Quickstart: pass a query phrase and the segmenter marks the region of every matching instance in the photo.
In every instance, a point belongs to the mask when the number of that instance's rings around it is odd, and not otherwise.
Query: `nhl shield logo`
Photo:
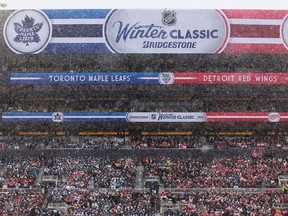
[[[167,26],[171,26],[175,25],[177,21],[176,14],[174,11],[169,10],[165,10],[162,14],[162,23]]]
[[[14,52],[20,54],[30,53],[33,54],[41,52],[48,44],[52,34],[52,27],[50,22],[47,16],[43,12],[36,10],[28,10],[24,10],[16,11],[9,16],[5,23],[3,32],[5,41],[9,48]]]
[[[156,119],[157,115],[155,114],[151,114],[151,119],[154,120]]]

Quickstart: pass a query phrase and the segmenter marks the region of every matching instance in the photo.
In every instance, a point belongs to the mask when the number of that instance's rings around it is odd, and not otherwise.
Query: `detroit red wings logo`
[[[24,20],[20,21],[22,22],[22,26],[20,23],[14,23],[14,28],[16,33],[18,34],[14,39],[15,42],[22,43],[26,44],[26,46],[29,46],[29,43],[36,42],[37,44],[40,40],[40,38],[38,34],[37,33],[41,30],[43,26],[43,22],[34,24],[35,20],[33,17],[29,17],[26,15],[24,19]]]

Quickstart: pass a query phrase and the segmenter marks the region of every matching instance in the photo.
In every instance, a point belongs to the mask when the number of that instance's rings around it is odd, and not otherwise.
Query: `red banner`
[[[288,53],[288,29],[287,10],[223,10],[229,21],[230,25],[230,39],[223,53],[230,53],[253,54],[271,54]]]
[[[265,84],[269,85],[274,84],[288,84],[288,73],[231,73],[223,72],[219,73],[214,72],[210,73],[206,72],[207,73],[191,72],[174,72],[174,84],[257,84],[261,85]]]
[[[286,112],[279,112],[281,113],[273,112],[223,112],[207,112],[206,115],[206,122],[288,122],[288,113]]]

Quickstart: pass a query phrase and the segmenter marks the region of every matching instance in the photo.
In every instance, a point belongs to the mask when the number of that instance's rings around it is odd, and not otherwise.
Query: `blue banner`
[[[75,73],[71,72],[69,73],[12,73],[10,77],[11,84],[95,84],[93,85],[100,84],[160,84],[162,79],[159,72],[143,72],[139,73],[135,72],[102,72],[88,73],[84,72],[80,73],[79,72]]]
[[[5,122],[127,122],[126,117],[127,113],[125,112],[62,112],[7,112],[3,112],[2,117],[2,121]]]
[[[109,9],[96,9],[98,10],[92,9],[65,9],[49,10],[47,9],[42,11],[51,19],[105,19],[105,18],[111,10]]]

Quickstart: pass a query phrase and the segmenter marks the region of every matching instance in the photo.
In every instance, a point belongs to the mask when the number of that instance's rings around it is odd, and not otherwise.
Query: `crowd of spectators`
[[[264,96],[259,98],[239,98],[235,97],[227,98],[207,98],[201,99],[199,98],[187,99],[187,97],[173,97],[168,95],[163,98],[158,98],[151,100],[147,100],[147,98],[121,97],[102,98],[100,97],[96,99],[82,98],[78,98],[76,103],[76,99],[71,95],[71,99],[56,101],[51,98],[45,98],[42,100],[34,100],[32,97],[30,103],[24,104],[20,102],[13,102],[10,104],[1,104],[0,109],[3,112],[36,112],[34,111],[43,112],[74,112],[78,111],[89,112],[287,112],[287,100],[276,100],[272,98],[268,99]]]
[[[265,98],[243,98],[243,99],[234,97],[229,100],[227,98],[220,100],[213,100],[213,99],[206,101],[206,111],[213,112],[287,112],[287,101],[280,101],[282,100],[276,101],[268,100]]]
[[[135,167],[135,163],[134,159],[130,158],[126,158],[114,159],[107,157],[75,157],[62,157],[48,158],[44,166],[44,176],[58,176],[58,188],[69,188],[88,189],[92,190],[96,188],[110,188],[116,185],[117,187],[122,188],[134,188],[135,178],[136,172]]]
[[[147,148],[179,148],[181,149],[192,148],[200,147],[204,144],[199,140],[200,138],[199,137],[183,136],[133,136],[131,139],[131,144],[132,148],[136,149]]]
[[[286,72],[286,68],[282,66],[287,64],[287,57],[284,55],[269,55],[239,54],[235,55],[231,54],[227,55],[209,55],[201,54],[193,55],[189,54],[173,55],[162,54],[152,55],[154,54],[147,55],[132,53],[134,54],[121,54],[109,53],[93,55],[85,55],[63,54],[57,53],[57,55],[53,54],[38,55],[32,56],[26,55],[16,56],[5,51],[5,54],[1,60],[2,65],[5,65],[7,71],[38,71],[40,70],[45,72],[66,71],[101,71],[105,70],[110,71],[166,71],[177,68],[177,71],[189,71],[193,68],[194,71],[209,71],[213,72],[217,71],[226,72],[254,71],[256,72],[263,71],[276,72],[274,71]],[[6,50],[6,47],[2,49]]]
[[[156,158],[151,158],[147,157],[142,159],[143,166],[145,167],[145,176],[160,176],[160,183],[166,188],[232,188],[236,187],[243,188],[273,188],[278,187],[278,175],[287,175],[288,171],[288,158],[264,158],[260,153],[254,157],[236,156],[238,157],[216,157],[212,159],[202,157],[196,158],[172,158],[160,156]]]
[[[18,158],[13,159],[9,158],[1,158],[1,174],[2,186],[5,185],[9,188],[28,188],[35,187],[35,182],[42,165],[44,176],[58,176],[58,188],[68,188],[89,189],[93,190],[96,188],[134,188],[135,184],[136,168],[137,165],[143,165],[145,169],[145,176],[159,176],[161,184],[166,188],[231,188],[235,187],[246,188],[271,188],[278,187],[278,176],[288,174],[288,159],[284,157],[275,158],[265,157],[261,154],[253,155],[253,157],[240,156],[205,158],[201,157],[195,158],[171,158],[162,156],[151,158],[144,156],[140,162],[135,159],[128,157],[117,159],[112,159],[108,157],[61,157],[47,158],[44,163],[38,158],[28,158],[24,159]]]
[[[27,139],[22,139],[18,137],[15,139],[4,139],[0,141],[0,150],[7,149],[52,149],[58,148],[63,149],[69,148],[74,149],[117,149],[124,148],[126,143],[123,137],[117,136],[98,136],[90,138],[83,137],[76,139],[70,138],[68,137],[44,139],[39,138]]]
[[[146,135],[144,136],[138,136],[130,135],[127,140],[122,136],[106,136],[84,137],[78,137],[75,139],[67,137],[57,137],[44,140],[39,139],[21,139],[21,138],[10,140],[0,140],[0,150],[7,149],[82,149],[121,149],[125,148],[140,149],[158,148],[162,149],[175,148],[182,149],[201,148],[204,146],[208,146],[215,149],[228,149],[232,148],[243,149],[281,149],[288,144],[284,136],[223,136],[215,135],[203,136],[181,135],[161,136],[157,135],[151,136]]]
[[[127,140],[122,136],[106,136],[84,137],[78,137],[75,139],[67,137],[57,137],[44,140],[36,139],[21,139],[21,138],[10,140],[0,140],[0,150],[7,149],[82,149],[122,149],[124,148],[141,149],[157,148],[162,149],[175,148],[182,149],[201,148],[204,146],[208,146],[215,149],[228,149],[232,148],[243,149],[281,149],[288,144],[284,136],[227,136],[211,135],[207,136],[185,135],[158,136],[160,135],[148,136],[149,135],[141,136],[130,135]]]
[[[49,147],[48,142],[46,142],[42,140],[36,139],[38,140],[31,140],[27,139],[23,140],[24,139],[19,139],[17,140],[1,140],[0,143],[0,150],[9,149],[34,149],[47,148]]]
[[[100,190],[73,190],[62,189],[58,190],[52,190],[49,199],[49,203],[66,203],[67,207],[68,215],[153,215],[156,213],[154,208],[151,204],[151,198],[150,194],[141,192],[136,192],[131,189],[117,190],[102,189]]]
[[[35,183],[41,167],[42,163],[40,159],[38,158],[33,157],[29,157],[24,159],[20,157],[4,157],[0,159],[1,169],[1,175],[0,177],[2,186],[6,185],[6,187],[11,188],[31,188],[35,186]]]
[[[194,216],[202,215],[213,216],[240,216],[244,215],[253,216],[269,216],[276,215],[277,211],[277,206],[287,203],[288,198],[288,194],[281,191],[272,190],[254,193],[248,192],[225,191],[205,190],[193,192],[189,191],[174,193],[170,192],[160,194],[163,207],[166,203],[175,204],[171,206],[178,206],[178,208],[174,210],[171,208],[166,208],[162,215],[169,216],[189,215]],[[288,211],[284,209],[280,215],[284,215],[284,210],[287,216]]]
[[[209,144],[218,149],[240,148],[243,149],[281,149],[286,143],[286,141],[284,137],[277,137],[271,136],[267,137],[261,136],[262,137],[239,136],[235,137],[221,136],[211,136],[209,139]]]
[[[177,148],[181,149],[194,148],[201,148],[205,146],[213,147],[215,149],[228,149],[232,148],[245,149],[280,149],[286,145],[286,141],[285,137],[271,136],[226,136],[210,135],[208,136],[132,136],[131,140],[131,144],[132,148],[140,149],[145,148]]]
[[[98,136],[100,137],[88,138],[84,138],[76,140],[71,140],[71,139],[67,141],[67,139],[57,139],[48,147],[53,148],[75,148],[84,149],[88,148],[97,149],[118,149],[123,148],[125,144],[125,140],[121,137],[114,136],[116,137],[110,136],[112,137]]]
[[[41,189],[24,189],[16,190],[2,189],[0,193],[0,215],[23,216],[26,215],[33,216],[42,215],[40,214],[36,214],[36,212],[42,212],[43,210],[43,194]]]
[[[178,208],[178,213],[167,209],[164,215],[183,215],[187,214],[196,215],[243,215],[247,212],[251,212],[251,215],[265,215],[265,212],[272,211],[273,206],[280,203],[284,203],[287,198],[287,192],[278,193],[279,188],[278,175],[287,176],[288,170],[288,157],[265,157],[260,154],[247,156],[223,156],[219,155],[212,158],[198,157],[179,157],[171,158],[164,155],[156,157],[128,157],[112,158],[108,156],[99,157],[85,156],[70,156],[45,158],[37,157],[5,157],[1,159],[0,168],[3,191],[0,195],[0,203],[3,212],[12,212],[17,210],[25,215],[129,215],[155,215],[157,210],[156,205],[157,201],[160,197],[162,203],[181,203],[186,208]],[[159,197],[157,198],[158,191],[153,193],[144,189],[139,191],[135,190],[137,170],[138,165],[144,167],[143,179],[149,176],[158,176],[160,188]],[[235,189],[240,188],[254,188],[260,189],[258,193],[219,191],[225,188]],[[57,184],[42,182],[40,176],[57,176]],[[66,205],[65,213],[47,206],[61,203]],[[183,193],[177,192],[162,193],[163,189],[167,190],[174,189],[183,189]],[[269,188],[270,192],[264,193],[263,188]]]
[[[188,157],[177,156],[173,157],[163,155],[159,156],[129,156],[113,158],[108,155],[102,156],[65,156],[43,157],[39,156],[31,157],[13,157],[5,156],[0,159],[0,180],[2,191],[0,195],[0,214],[7,215],[45,215],[49,216],[72,215],[156,215],[159,210],[157,206],[158,201],[163,204],[163,211],[160,215],[207,215],[211,216],[226,215],[275,215],[277,203],[287,205],[287,183],[283,190],[279,189],[278,176],[288,176],[288,156],[268,156],[256,151],[247,155],[234,155],[224,156],[217,154],[218,149],[213,157],[198,156]],[[145,148],[152,151],[156,148],[189,148],[190,143],[207,144],[217,147],[221,146],[232,150],[236,148],[252,149],[281,148],[284,140],[276,137],[248,137],[192,136],[132,136],[131,141],[131,147],[137,149]],[[53,140],[53,144],[49,143],[49,139],[42,141],[42,148],[76,148],[83,149],[87,148],[114,149],[113,144],[118,142],[117,146],[123,146],[124,139],[116,136],[104,137],[93,137],[73,138],[68,143],[65,137]],[[139,191],[135,190],[138,165],[144,167],[143,177],[156,176],[159,181],[156,193],[145,189]],[[39,139],[15,139],[10,143],[18,143],[19,149],[28,148]],[[235,191],[229,190],[225,191],[216,189],[259,189],[259,192]],[[45,182],[42,177],[55,176],[57,183]],[[56,204],[64,204],[64,211],[51,207]],[[176,208],[165,208],[165,204],[173,204]],[[172,189],[183,189],[183,192],[176,192]],[[173,191],[162,193],[163,189]],[[8,143],[4,139],[2,143]],[[269,143],[266,147],[263,143]]]

